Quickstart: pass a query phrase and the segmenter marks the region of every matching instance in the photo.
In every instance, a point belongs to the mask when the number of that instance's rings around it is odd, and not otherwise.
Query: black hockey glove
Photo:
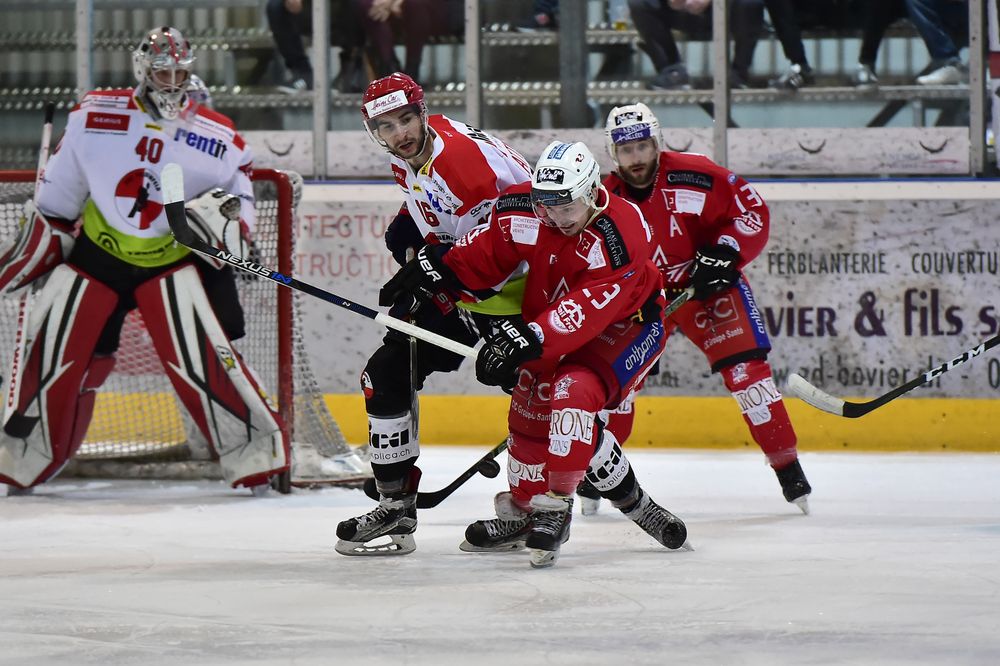
[[[542,354],[542,345],[534,331],[521,319],[502,321],[498,330],[488,337],[478,353],[476,361],[476,376],[478,381],[488,386],[499,386],[509,394],[517,383],[517,370],[523,363],[539,358]]]
[[[412,217],[407,212],[400,212],[386,228],[384,239],[387,248],[397,263],[402,266],[408,262],[407,251],[412,249],[415,254],[425,243]]]
[[[716,245],[696,251],[691,279],[691,284],[694,288],[694,299],[702,300],[731,286],[739,279],[740,275],[739,267],[740,255],[735,249],[725,245]]]
[[[438,293],[445,290],[457,290],[462,286],[452,270],[443,263],[443,257],[450,247],[442,245],[425,245],[412,260],[404,264],[400,270],[382,287],[379,293],[379,306],[392,306],[399,300],[413,297],[420,301],[430,301]]]

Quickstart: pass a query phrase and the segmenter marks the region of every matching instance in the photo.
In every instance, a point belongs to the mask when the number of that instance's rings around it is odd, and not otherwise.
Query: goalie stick
[[[931,369],[909,382],[900,386],[877,398],[861,403],[849,402],[831,395],[813,385],[797,373],[791,373],[788,378],[787,387],[794,394],[815,408],[840,416],[851,418],[858,418],[925,384],[930,382],[944,373],[1000,344],[1000,333],[973,348],[966,351],[949,361]]]
[[[494,459],[507,448],[509,441],[507,437],[504,440],[485,454],[471,466],[445,487],[437,491],[427,492],[418,492],[416,505],[418,509],[426,509],[435,507],[452,494],[462,485],[477,474],[481,474],[488,478],[494,478],[500,473],[501,467]],[[373,478],[368,478],[364,485],[364,493],[373,500],[379,501],[380,497]]]
[[[388,327],[465,357],[475,359],[477,355],[476,349],[435,333],[387,315],[292,277],[284,275],[265,266],[214,247],[203,241],[191,230],[187,222],[183,184],[183,171],[179,165],[171,163],[164,166],[161,175],[164,204],[168,223],[175,238],[178,242],[192,250],[230,264],[239,269],[268,279],[282,286],[305,293],[371,319]]]

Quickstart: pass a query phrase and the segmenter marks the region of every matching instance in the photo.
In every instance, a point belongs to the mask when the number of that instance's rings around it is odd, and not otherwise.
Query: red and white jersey
[[[531,206],[529,182],[509,188],[497,200],[488,226],[479,228],[463,238],[444,256],[444,260],[466,287],[475,290],[488,288],[506,277],[523,261],[529,265],[521,314],[542,340],[543,359],[556,359],[580,348],[614,323],[628,319],[653,295],[660,291],[660,276],[650,257],[650,231],[636,205],[611,194],[607,207],[577,236],[567,237],[554,228],[540,223]]]
[[[525,159],[501,140],[466,124],[439,114],[428,117],[428,124],[432,132],[433,152],[429,161],[416,171],[399,157],[391,155],[391,166],[394,177],[406,196],[405,206],[425,240],[432,244],[452,244],[476,226],[485,222],[490,209],[500,193],[513,185],[530,181],[531,171]]]
[[[769,233],[769,209],[752,186],[740,177],[702,155],[665,151],[660,154],[659,167],[652,186],[639,192],[629,186],[615,173],[606,176],[603,182],[608,190],[637,204],[653,231],[652,257],[662,273],[666,288],[682,288],[688,285],[695,252],[703,247],[721,244],[729,245],[738,251],[741,257],[740,269],[758,256],[765,246]]]
[[[148,267],[168,264],[188,254],[186,248],[175,246],[163,209],[160,170],[171,161],[183,167],[185,194],[190,200],[217,186],[241,198],[242,218],[252,232],[255,222],[254,199],[250,176],[252,158],[250,151],[227,117],[202,106],[189,105],[175,120],[155,119],[129,89],[89,92],[69,116],[65,133],[46,166],[38,191],[38,207],[43,214],[73,220],[83,215],[83,232],[108,252],[127,262]]]

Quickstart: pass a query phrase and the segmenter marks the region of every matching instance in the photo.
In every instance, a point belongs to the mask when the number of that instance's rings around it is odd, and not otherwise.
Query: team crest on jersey
[[[601,268],[607,265],[602,248],[601,241],[601,237],[591,229],[585,229],[580,235],[575,252],[577,256],[586,260],[590,269],[596,269]]]
[[[548,298],[548,302],[551,303],[561,298],[569,293],[568,285],[564,276],[557,284],[553,294]]]
[[[138,168],[124,175],[115,188],[115,204],[121,218],[137,229],[142,230],[148,229],[161,214],[163,208],[161,188],[157,175],[146,169]]]
[[[573,333],[581,328],[585,320],[585,315],[582,307],[572,299],[565,299],[559,303],[557,307],[550,315],[550,323],[557,333],[568,334]]]

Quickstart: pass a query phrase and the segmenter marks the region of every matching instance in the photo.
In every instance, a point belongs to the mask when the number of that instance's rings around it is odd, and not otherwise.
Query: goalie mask
[[[195,59],[190,45],[184,36],[175,28],[164,26],[150,31],[132,53],[134,74],[138,82],[136,97],[143,97],[153,104],[160,117],[170,120],[177,118],[187,101],[188,88],[191,71]]]
[[[606,122],[606,149],[621,177],[635,187],[644,187],[649,185],[655,175],[658,165],[662,142],[659,121],[648,106],[641,103],[612,108]]]
[[[366,131],[371,139],[384,150],[403,159],[411,159],[422,153],[428,139],[427,112],[423,89],[408,75],[398,72],[371,82],[363,96],[361,111]]]
[[[535,214],[543,224],[558,228],[564,235],[573,236],[580,232],[607,206],[608,200],[606,192],[603,197],[604,203],[598,207],[598,199],[603,188],[600,184],[600,169],[590,150],[582,142],[566,143],[555,141],[546,147],[536,165],[532,179],[531,199]]]

